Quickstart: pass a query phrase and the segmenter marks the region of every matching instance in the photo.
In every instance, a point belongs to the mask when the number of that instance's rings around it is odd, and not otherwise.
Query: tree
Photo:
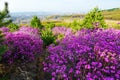
[[[39,18],[36,16],[34,16],[30,23],[30,26],[37,28],[43,29],[42,28],[43,26],[42,25]]]
[[[3,10],[1,11],[0,12],[0,27],[9,25],[12,21],[10,18],[9,12],[8,9],[8,4],[9,3],[5,2],[5,6]]]
[[[87,14],[83,20],[82,27],[85,28],[91,28],[89,29],[96,27],[94,26],[105,28],[107,26],[105,25],[104,16],[102,14],[101,10],[98,9],[100,8],[95,8]]]

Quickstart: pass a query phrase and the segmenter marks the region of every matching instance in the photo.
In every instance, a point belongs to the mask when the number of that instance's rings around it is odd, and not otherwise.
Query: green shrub
[[[82,25],[84,28],[88,28],[89,29],[94,28],[94,25],[93,24],[97,22],[98,24],[99,22],[99,24],[98,28],[99,27],[105,28],[106,27],[104,19],[104,15],[103,17],[101,10],[97,9],[99,8],[95,8],[87,14],[83,20]]]
[[[81,22],[82,21],[75,20],[70,24],[70,28],[74,29],[73,30],[73,31],[77,31],[81,29],[82,29]]]
[[[61,40],[65,37],[64,34],[60,34],[57,36],[57,40]]]
[[[3,44],[4,39],[3,36],[4,36],[0,30],[0,62],[2,58],[2,57],[6,50],[6,46],[4,45]]]
[[[44,46],[47,46],[51,44],[52,43],[54,43],[56,38],[55,37],[52,32],[50,28],[46,28],[46,29],[41,30],[41,37],[44,43]]]
[[[43,27],[40,20],[37,16],[34,16],[31,21],[30,24],[31,27],[38,28],[42,29]]]
[[[50,28],[51,29],[56,26],[55,25],[55,24],[51,22],[49,24],[48,22],[45,26],[45,28]]]
[[[11,32],[12,30],[12,32],[18,30],[19,26],[16,24],[12,23],[8,25],[8,26]]]

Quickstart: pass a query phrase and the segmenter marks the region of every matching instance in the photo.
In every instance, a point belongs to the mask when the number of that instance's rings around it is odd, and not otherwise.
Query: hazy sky
[[[85,12],[97,6],[101,9],[107,9],[111,8],[120,7],[120,0],[4,0],[0,0],[0,9],[2,9],[4,5],[4,2],[7,1],[9,4],[9,8],[10,12],[22,12],[37,11],[44,11],[59,12]]]

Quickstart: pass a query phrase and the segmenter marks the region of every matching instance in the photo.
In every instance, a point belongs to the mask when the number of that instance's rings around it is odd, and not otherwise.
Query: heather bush
[[[34,60],[35,56],[35,54],[37,54],[41,53],[42,49],[43,42],[40,37],[38,33],[40,31],[34,28],[28,27],[21,27],[18,31],[12,32],[7,33],[5,37],[6,38],[5,43],[8,47],[8,49],[6,53],[4,54],[3,61],[7,63],[8,64],[18,64],[27,63]]]
[[[54,45],[49,46],[48,51],[49,51],[49,55],[43,63],[44,65],[44,71],[45,71],[51,74],[52,78],[52,80],[74,80],[119,80],[120,78],[120,32],[119,30],[107,29],[109,30],[99,29],[92,30],[83,29],[75,34],[75,36],[67,36],[57,45],[56,46]]]
[[[64,36],[71,35],[72,35],[72,29],[71,28],[61,27],[54,27],[52,30],[53,34],[56,35],[63,34]]]
[[[5,27],[1,27],[0,30],[1,31],[4,33],[9,32],[11,30],[9,28]]]
[[[23,26],[21,27],[20,27],[18,31],[15,31],[18,32],[19,31],[20,32],[31,35],[32,36],[40,38],[40,30],[37,28],[27,27]]]
[[[52,30],[53,34],[57,37],[56,41],[58,42],[64,38],[66,36],[73,35],[72,29],[71,28],[61,27],[54,27]]]

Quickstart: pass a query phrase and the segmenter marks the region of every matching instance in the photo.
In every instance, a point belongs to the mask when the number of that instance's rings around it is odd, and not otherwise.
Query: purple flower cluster
[[[40,37],[40,33],[38,28],[36,28],[21,26],[23,27],[20,27],[18,31],[17,30],[17,34],[19,30],[20,34],[21,32],[27,34],[34,36],[39,38]]]
[[[99,29],[95,29],[97,30],[83,30],[78,32],[77,35],[69,37],[67,35],[57,46],[53,45],[49,46],[48,50],[50,54],[49,55],[43,63],[44,65],[44,71],[51,73],[52,77],[52,80],[62,79],[65,80],[74,80],[72,79],[79,80],[119,80],[120,78],[120,31],[111,29],[107,30]]]
[[[1,31],[4,33],[7,32],[9,32],[10,29],[6,27],[1,27],[0,30]]]
[[[54,27],[52,30],[54,35],[58,35],[61,34],[65,35],[65,36],[73,34],[72,33],[72,29],[71,28],[61,27]]]
[[[38,35],[38,30],[33,28],[25,27],[21,27],[20,30],[19,30],[15,32],[11,32],[7,33],[5,37],[6,39],[5,43],[8,47],[8,49],[4,56],[4,61],[8,62],[10,64],[15,63],[15,62],[19,64],[20,63],[24,63],[34,60],[35,56],[35,54],[40,53],[41,53],[42,49],[43,41],[41,39],[39,33]]]
[[[116,23],[119,24],[120,24],[120,22]]]
[[[71,28],[61,27],[54,27],[52,30],[53,33],[56,37],[56,42],[60,43],[59,42],[65,37],[68,36],[73,35],[72,29]]]

